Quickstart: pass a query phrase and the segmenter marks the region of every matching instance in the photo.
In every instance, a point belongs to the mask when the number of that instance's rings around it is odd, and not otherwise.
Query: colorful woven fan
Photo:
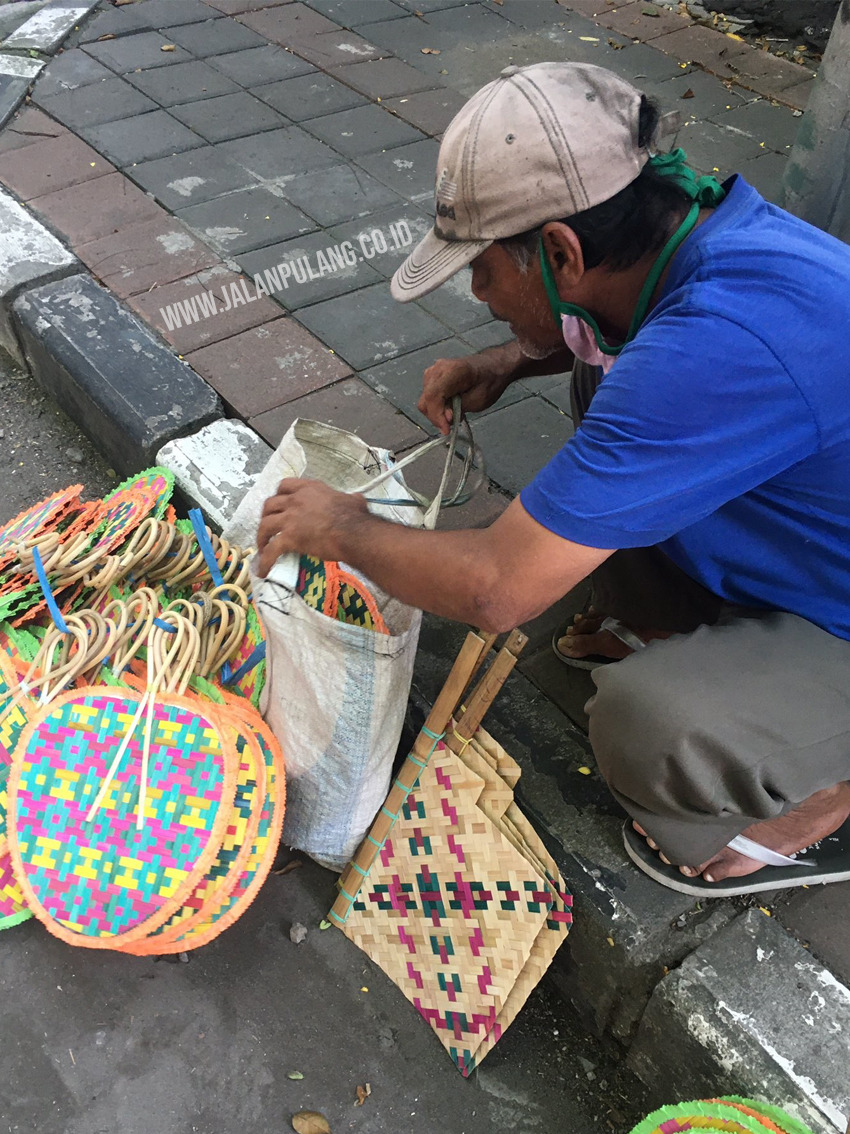
[[[26,906],[21,889],[15,878],[11,865],[11,860],[9,854],[0,856],[0,930],[10,928],[33,917],[31,912]]]
[[[482,715],[515,663],[525,637],[516,631],[470,698],[462,719],[444,744],[440,733],[481,659],[482,639],[470,635],[411,755],[407,759],[369,836],[340,881],[340,896],[329,916],[391,977],[434,1030],[463,1075],[468,1076],[500,1038],[546,970],[571,925],[571,902],[555,865],[536,833],[514,803],[512,787],[519,775],[519,768],[479,725]]]
[[[6,559],[15,553],[17,543],[30,539],[57,526],[78,503],[83,485],[73,485],[66,489],[53,494],[37,504],[23,511],[15,518],[0,528],[0,560]]]
[[[259,708],[260,699],[266,678],[265,642],[262,626],[253,604],[249,604],[247,614],[246,629],[239,649],[230,662],[231,676],[223,683],[226,689],[237,693],[249,701],[255,708]]]
[[[342,622],[361,626],[379,633],[388,633],[388,629],[378,609],[374,598],[361,580],[332,561],[322,561],[314,557],[303,555],[300,560],[297,592],[310,607]]]
[[[70,943],[95,948],[112,948],[145,937],[177,911],[215,860],[231,816],[236,786],[237,760],[211,707],[174,694],[154,704],[147,773],[145,777],[142,729],[134,731],[102,805],[91,821],[85,818],[140,707],[137,693],[94,689],[64,694],[35,718],[23,735],[9,781],[9,844],[13,867],[28,905],[53,934]],[[136,812],[145,785],[144,826],[139,830]]]
[[[634,1128],[631,1134],[679,1134],[684,1131],[699,1130],[725,1131],[731,1134],[765,1134],[766,1130],[778,1134],[813,1134],[807,1126],[778,1108],[761,1102],[733,1096],[719,1099],[682,1103],[664,1107],[654,1112]]]

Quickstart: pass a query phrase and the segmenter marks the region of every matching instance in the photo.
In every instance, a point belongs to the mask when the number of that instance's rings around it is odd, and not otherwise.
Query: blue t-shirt
[[[661,298],[599,386],[578,432],[521,494],[524,509],[550,531],[585,546],[614,549],[658,544],[682,569],[714,593],[736,604],[793,612],[843,638],[850,638],[850,247],[767,202],[738,176],[721,205],[687,238],[674,259]]]

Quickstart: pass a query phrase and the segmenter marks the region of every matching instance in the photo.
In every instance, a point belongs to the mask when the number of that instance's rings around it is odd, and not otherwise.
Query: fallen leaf
[[[441,54],[440,49],[428,48],[422,48],[421,51],[422,54],[433,55],[437,55]]]
[[[302,1073],[298,1071],[289,1072],[287,1077],[291,1080],[303,1080],[304,1077]]]
[[[591,768],[586,766],[580,766],[578,769],[579,773],[583,775],[591,775],[592,773]]]
[[[98,37],[98,42],[101,42],[114,39],[116,38],[114,34],[110,33],[111,34],[106,34]]]
[[[493,3],[498,4],[496,5],[502,6],[504,1],[505,0],[493,0]]]
[[[599,41],[598,37],[585,36],[581,36],[580,39],[584,42],[589,42],[598,43]]]
[[[161,46],[161,51],[166,52],[173,52],[176,50],[175,45],[171,44],[166,44]]]
[[[619,42],[611,38],[609,38],[607,42],[614,50],[620,50],[624,48],[625,44]]]
[[[740,42],[744,42],[743,37],[735,33],[731,32],[726,32],[725,35],[732,40]]]
[[[759,907],[760,911],[769,917],[772,917],[772,913],[768,908],[764,907]]]
[[[293,859],[278,870],[273,871],[274,875],[283,876],[301,867],[303,864],[302,860],[297,859]]]
[[[319,925],[320,930],[325,930],[331,927],[331,922],[327,920],[322,920]]]
[[[356,1089],[357,1097],[357,1101],[353,1104],[356,1106],[362,1106],[367,1098],[371,1095],[371,1085],[367,1082],[364,1086],[358,1085]]]
[[[310,1111],[300,1111],[292,1117],[292,1128],[299,1134],[331,1134],[329,1123],[322,1113]]]
[[[606,940],[608,941],[609,946],[613,947],[615,946],[615,942],[613,938],[609,936]]]
[[[695,97],[695,92],[690,88],[684,92],[680,97],[683,99],[689,99]]]

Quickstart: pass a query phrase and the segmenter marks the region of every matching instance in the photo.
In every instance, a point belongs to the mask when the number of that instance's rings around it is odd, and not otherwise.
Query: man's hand
[[[482,354],[453,359],[440,359],[426,370],[423,377],[423,393],[417,408],[444,434],[448,433],[452,422],[451,401],[454,396],[461,395],[463,412],[480,412],[488,408],[498,400],[512,380],[512,366],[509,370],[501,361],[496,351],[487,351]]]
[[[277,494],[266,501],[258,531],[259,576],[265,578],[278,558],[290,552],[311,555],[324,560],[339,560],[339,534],[351,521],[368,516],[368,508],[364,497],[358,494],[350,495],[335,490],[316,480],[286,479],[279,485]]]

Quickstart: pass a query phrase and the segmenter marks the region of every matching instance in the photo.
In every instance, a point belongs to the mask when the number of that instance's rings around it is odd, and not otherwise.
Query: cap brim
[[[391,281],[391,293],[394,299],[400,302],[409,302],[430,293],[467,265],[477,256],[492,244],[492,240],[474,241],[450,241],[439,237],[433,229],[420,242],[395,273]]]

